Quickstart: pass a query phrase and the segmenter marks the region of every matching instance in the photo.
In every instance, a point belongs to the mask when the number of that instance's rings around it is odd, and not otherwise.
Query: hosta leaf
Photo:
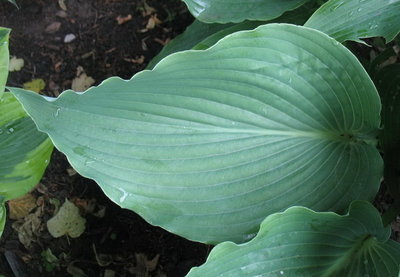
[[[2,199],[0,199],[0,230],[0,238],[2,234],[3,233],[6,220],[6,211],[4,203],[4,198]]]
[[[344,210],[353,199],[372,199],[378,188],[382,174],[382,163],[379,153],[371,143],[379,126],[380,101],[373,83],[355,57],[344,47],[321,32],[312,29],[286,24],[263,25],[254,30],[236,33],[222,40],[208,50],[180,52],[163,59],[153,70],[141,72],[128,81],[113,77],[83,94],[66,91],[57,99],[50,99],[19,89],[12,90],[41,130],[48,133],[57,147],[66,154],[73,167],[81,174],[97,181],[109,197],[124,207],[134,210],[150,222],[193,240],[208,242],[248,240],[258,229],[259,223],[268,215],[294,205],[302,205],[318,210]]]
[[[205,264],[198,268],[192,268],[187,277],[204,276],[210,277],[223,276],[235,277],[258,276],[318,277],[339,276],[352,276],[356,277],[368,276],[397,277],[399,272],[400,258],[400,244],[389,239],[390,233],[390,227],[384,228],[378,211],[368,202],[359,201],[352,204],[348,215],[342,216],[332,213],[318,213],[303,207],[292,207],[284,212],[271,215],[264,220],[257,236],[248,243],[239,245],[229,242],[225,242],[215,247],[211,252]]]
[[[19,197],[31,190],[38,182],[42,176],[44,171],[48,164],[53,147],[51,142],[47,135],[38,131],[31,118],[27,116],[19,102],[14,97],[11,93],[6,92],[0,102],[0,195],[7,200]]]
[[[243,30],[250,30],[264,24],[276,22],[281,23],[288,23],[300,25],[304,24],[311,14],[312,9],[308,5],[304,5],[298,9],[286,13],[278,18],[268,21],[246,21],[236,24],[227,27],[218,31],[204,39],[198,42],[192,49],[201,50],[207,49],[226,36],[235,32]]]
[[[312,13],[312,7],[305,5],[296,10],[286,13],[278,18],[270,21],[246,21],[235,24],[231,23],[225,24],[207,24],[200,21],[196,20],[185,30],[185,32],[175,38],[163,48],[161,52],[151,60],[146,69],[152,69],[160,60],[173,53],[185,50],[193,49],[202,50],[209,48],[222,38],[237,31],[254,29],[260,25],[270,22],[290,23],[299,25],[303,25]]]
[[[246,20],[270,20],[278,17],[287,11],[296,9],[310,0],[287,0],[283,1],[279,0],[183,0],[186,4],[190,12],[200,21],[208,23],[224,23],[233,22],[237,23]]]
[[[9,56],[8,43],[8,39],[10,31],[9,29],[4,28],[0,27],[0,99],[2,98],[4,91],[4,90],[8,75]]]
[[[381,36],[385,37],[386,41],[389,42],[394,39],[400,30],[400,0],[330,0],[319,8],[307,22],[305,26],[317,29],[324,32],[334,38],[341,42],[348,40],[358,41],[362,38]]]

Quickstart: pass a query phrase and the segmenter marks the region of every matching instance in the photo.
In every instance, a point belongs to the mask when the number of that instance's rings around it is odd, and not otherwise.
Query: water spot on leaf
[[[59,113],[61,109],[62,108],[57,108],[56,112],[54,114],[55,117],[58,117]]]
[[[117,189],[122,193],[119,200],[120,200],[121,203],[125,202],[125,201],[129,194],[124,189],[120,188]]]

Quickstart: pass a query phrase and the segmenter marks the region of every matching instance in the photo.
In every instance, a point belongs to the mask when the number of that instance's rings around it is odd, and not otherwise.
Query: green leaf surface
[[[4,91],[4,90],[8,75],[9,55],[8,42],[10,30],[6,28],[0,27],[0,99],[2,98]]]
[[[341,42],[348,40],[360,41],[360,38],[383,36],[388,43],[393,40],[400,31],[400,0],[330,0],[319,8],[307,22],[305,26],[317,29],[324,32],[330,36]]]
[[[299,25],[303,25],[311,14],[311,9],[308,5],[304,5],[298,9],[286,13],[278,18],[268,21],[246,21],[236,24],[227,27],[218,31],[204,39],[198,42],[192,49],[199,50],[204,50],[210,47],[226,36],[239,31],[246,30],[251,30],[261,25],[269,23],[289,23]]]
[[[207,49],[224,37],[235,32],[245,30],[250,30],[264,24],[276,22],[303,25],[315,9],[313,4],[312,6],[307,4],[294,11],[288,12],[276,19],[269,21],[246,21],[236,24],[232,23],[224,24],[207,24],[200,21],[196,20],[185,30],[185,32],[175,38],[163,48],[161,52],[151,60],[146,69],[152,69],[161,60],[169,55],[180,51],[192,49],[201,50]]]
[[[262,222],[260,231],[256,237],[248,243],[239,245],[229,242],[221,243],[212,250],[205,264],[197,268],[193,268],[186,277],[217,277],[275,276],[298,277],[340,277],[361,277],[365,276],[374,277],[397,277],[399,273],[400,255],[400,244],[389,239],[390,233],[390,227],[384,228],[378,211],[368,202],[358,201],[351,204],[349,215],[342,216],[332,213],[318,213],[303,207],[292,207],[284,212],[271,215]]]
[[[278,0],[183,0],[186,4],[190,12],[199,20],[206,23],[227,23],[231,22],[236,23],[248,20],[270,20],[278,17],[287,11],[294,10],[310,0],[284,0],[286,1]]]
[[[193,240],[213,243],[228,240],[239,242],[250,239],[257,232],[260,222],[268,215],[295,205],[307,206],[316,210],[345,210],[353,199],[372,199],[377,191],[382,173],[382,161],[373,143],[380,121],[380,101],[374,85],[354,55],[335,40],[316,30],[287,24],[271,24],[261,26],[254,30],[236,33],[220,41],[214,46],[204,51],[191,50],[174,54],[164,59],[151,71],[141,72],[128,81],[112,77],[81,95],[68,90],[55,99],[48,99],[20,89],[11,89],[41,130],[49,134],[57,148],[64,152],[75,169],[82,175],[96,180],[108,196],[123,207],[134,210],[151,223]]]
[[[1,199],[0,208],[0,237],[1,237],[4,230],[6,220],[7,212],[6,214],[6,209],[4,203],[4,199]]]
[[[31,118],[27,116],[21,105],[10,92],[6,92],[0,102],[0,195],[7,200],[19,197],[31,190],[39,181],[42,176],[44,171],[48,164],[53,147],[52,143],[46,134],[38,131],[34,123]]]

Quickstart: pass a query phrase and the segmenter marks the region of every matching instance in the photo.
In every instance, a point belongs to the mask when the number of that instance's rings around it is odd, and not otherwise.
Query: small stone
[[[77,37],[73,34],[67,34],[64,38],[64,43],[69,43],[75,40],[76,38]]]
[[[58,17],[63,18],[67,18],[68,16],[67,12],[66,12],[62,10],[61,10],[57,12],[56,15]]]
[[[56,21],[57,22],[54,22],[47,26],[45,30],[46,33],[53,33],[57,32],[60,28],[61,27],[61,23]]]

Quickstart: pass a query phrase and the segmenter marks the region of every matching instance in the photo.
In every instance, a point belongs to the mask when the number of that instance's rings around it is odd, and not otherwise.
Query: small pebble
[[[76,38],[77,37],[73,34],[67,34],[64,38],[64,43],[69,43],[75,40]]]

